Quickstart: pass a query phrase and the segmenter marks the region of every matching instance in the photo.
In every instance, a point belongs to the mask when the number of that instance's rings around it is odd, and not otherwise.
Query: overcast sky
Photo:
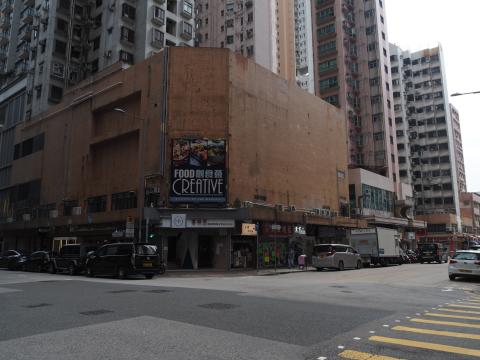
[[[450,94],[461,92],[480,91],[480,0],[383,0],[386,7],[389,41],[396,44],[403,49],[415,51],[441,44],[443,48],[448,90]],[[467,183],[467,190],[480,192],[480,94],[449,98],[450,102],[458,109],[460,116]]]

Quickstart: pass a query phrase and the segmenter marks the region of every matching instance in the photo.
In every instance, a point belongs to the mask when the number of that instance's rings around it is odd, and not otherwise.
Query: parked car
[[[360,269],[362,266],[362,260],[360,254],[350,246],[339,244],[322,244],[314,246],[312,260],[312,266],[319,270],[319,271],[325,268],[333,268],[341,271],[347,268],[353,268]]]
[[[447,262],[448,258],[448,253],[446,248],[442,244],[438,243],[423,243],[418,245],[418,259],[420,263],[429,262],[435,262],[442,263],[442,261]]]
[[[105,245],[89,255],[86,264],[86,274],[90,277],[98,275],[105,275],[116,276],[121,279],[125,279],[127,276],[140,274],[145,276],[148,279],[152,279],[154,275],[159,274],[165,271],[159,254],[155,245],[140,243],[115,243]]]
[[[449,262],[448,271],[449,279],[454,280],[458,277],[480,277],[480,250],[458,250],[454,255]]]
[[[84,271],[87,257],[87,254],[97,248],[97,246],[93,246],[80,244],[69,244],[63,246],[57,256],[51,257],[48,270],[50,273],[65,272],[73,276],[80,273]]]
[[[22,271],[26,271],[43,272],[48,271],[51,260],[50,252],[45,251],[36,251],[26,258],[21,267]]]
[[[470,245],[469,249],[472,250],[480,250],[480,245]]]
[[[20,269],[21,264],[24,260],[25,262],[26,257],[23,251],[15,250],[9,250],[5,252],[4,252],[0,258],[0,267],[2,268],[6,268],[10,270],[16,270]]]

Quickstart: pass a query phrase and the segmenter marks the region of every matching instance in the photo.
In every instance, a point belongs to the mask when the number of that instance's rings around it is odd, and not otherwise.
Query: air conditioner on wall
[[[82,208],[80,207],[73,207],[72,210],[72,215],[75,216],[80,216],[82,213]]]
[[[29,214],[23,214],[23,221],[30,221],[31,219],[31,215]]]
[[[321,215],[321,209],[320,208],[317,208],[313,209],[313,211],[315,214],[316,215]]]
[[[50,210],[49,213],[49,217],[52,218],[58,218],[58,210]]]
[[[253,203],[250,201],[245,201],[242,203],[242,207],[246,208],[250,208],[253,207]]]

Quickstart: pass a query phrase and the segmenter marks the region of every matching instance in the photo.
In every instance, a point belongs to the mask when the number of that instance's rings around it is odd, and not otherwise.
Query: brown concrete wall
[[[339,209],[339,196],[348,199],[347,154],[344,115],[341,110],[300,89],[292,82],[288,82],[240,56],[230,54],[230,80],[229,143],[229,198],[231,203],[236,199],[253,201],[255,195],[262,195],[267,197],[266,203],[275,204],[294,205],[298,208],[313,208],[329,206],[334,210]],[[345,172],[345,179],[337,181],[337,170]]]

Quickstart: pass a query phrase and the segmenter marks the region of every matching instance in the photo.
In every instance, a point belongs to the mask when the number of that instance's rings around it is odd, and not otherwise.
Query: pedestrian
[[[294,262],[295,252],[293,248],[291,248],[289,249],[288,258],[288,268],[290,269],[294,267]]]

